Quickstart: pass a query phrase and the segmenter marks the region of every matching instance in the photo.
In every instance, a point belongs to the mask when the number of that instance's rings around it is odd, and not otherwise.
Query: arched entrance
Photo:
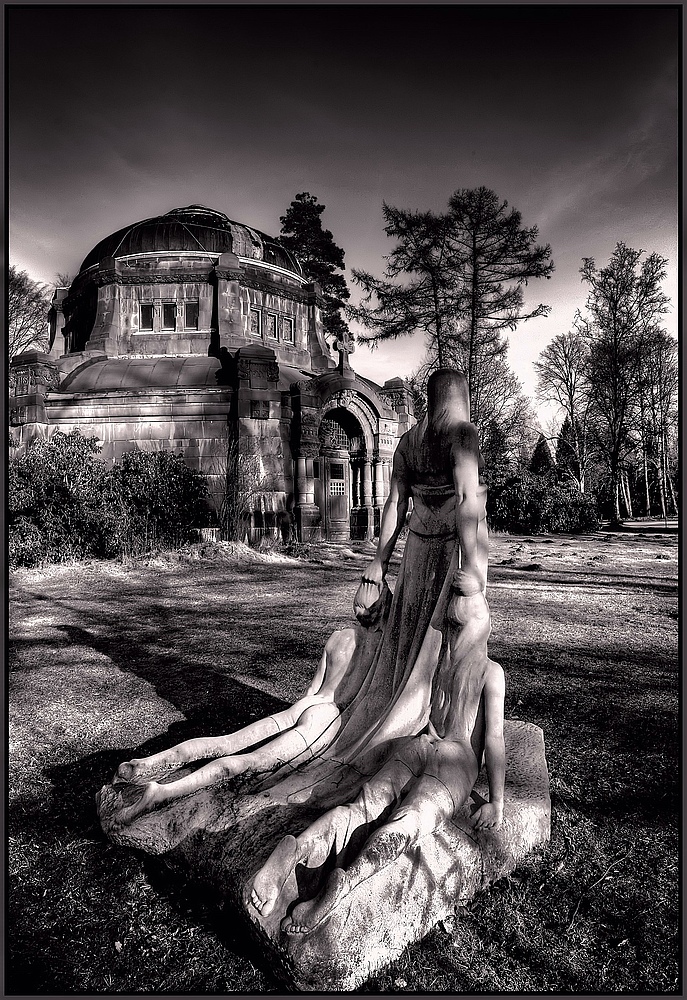
[[[323,515],[326,538],[341,541],[357,536],[355,512],[361,501],[359,472],[365,457],[365,440],[362,428],[356,417],[342,406],[328,411],[321,422],[319,431],[320,445],[320,492],[319,505]]]

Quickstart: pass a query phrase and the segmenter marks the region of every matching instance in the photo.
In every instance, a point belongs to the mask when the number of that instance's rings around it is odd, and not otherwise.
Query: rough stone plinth
[[[503,824],[498,831],[476,831],[469,821],[470,812],[489,794],[484,774],[480,775],[470,800],[452,821],[355,889],[316,930],[304,935],[287,935],[279,929],[283,917],[291,912],[296,902],[314,897],[325,873],[298,866],[286,881],[273,912],[264,918],[248,902],[253,878],[284,834],[299,835],[318,814],[303,806],[272,803],[261,809],[258,802],[220,806],[217,788],[201,793],[171,807],[183,836],[168,845],[171,859],[224,891],[228,918],[235,906],[243,914],[266,953],[267,963],[273,969],[276,961],[286,982],[304,992],[351,991],[397,957],[408,944],[415,942],[491,882],[510,872],[531,850],[547,841],[550,834],[550,799],[542,729],[520,721],[506,721],[505,736],[507,765]],[[159,838],[163,809],[141,820],[112,838],[158,854],[167,848]]]

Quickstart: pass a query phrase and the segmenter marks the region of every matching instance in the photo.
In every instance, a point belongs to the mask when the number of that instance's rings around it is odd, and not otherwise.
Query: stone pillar
[[[384,474],[384,465],[383,460],[377,459],[374,472],[374,488],[375,494],[374,501],[376,506],[383,508],[386,497]]]
[[[374,511],[372,491],[373,487],[372,476],[372,463],[369,459],[365,459],[361,469],[362,475],[362,491],[360,517],[360,525],[365,539],[370,540],[374,537]]]
[[[305,463],[305,501],[307,504],[314,505],[315,501],[314,472],[313,464],[315,459],[310,458],[306,458]]]
[[[307,494],[307,472],[306,459],[300,455],[296,460],[295,481],[295,491],[298,505],[302,505],[308,503]]]
[[[366,459],[364,462],[363,473],[363,489],[362,506],[371,507],[372,505],[372,465],[371,461]]]
[[[361,503],[361,492],[360,469],[360,463],[358,459],[353,459],[351,463],[352,495],[352,507],[358,507]]]

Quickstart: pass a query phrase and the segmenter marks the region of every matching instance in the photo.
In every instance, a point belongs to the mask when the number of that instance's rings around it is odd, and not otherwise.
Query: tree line
[[[592,507],[617,523],[625,516],[677,513],[677,346],[660,323],[670,304],[662,289],[667,261],[656,253],[646,254],[618,242],[606,266],[598,266],[593,258],[583,258],[579,274],[588,296],[569,331],[555,335],[536,362],[538,399],[558,406],[560,426],[551,433],[548,462],[533,454],[540,431],[533,407],[508,363],[509,337],[526,320],[550,314],[550,305],[524,303],[527,284],[552,277],[554,266],[550,244],[539,243],[537,226],[525,226],[520,213],[487,187],[456,190],[443,212],[408,210],[383,204],[384,231],[393,242],[382,277],[354,268],[351,281],[362,291],[359,304],[352,305],[344,271],[345,253],[321,222],[325,207],[309,192],[298,193],[281,218],[280,242],[299,256],[305,276],[319,284],[324,298],[323,325],[330,343],[349,333],[349,321],[359,324],[358,339],[371,347],[421,332],[425,340],[424,358],[408,379],[421,417],[429,373],[439,367],[455,367],[467,374],[473,421],[477,425],[487,468],[493,519],[499,520],[495,510],[517,509],[523,497],[559,496],[558,504],[584,513],[567,520],[568,528],[593,525]],[[33,345],[45,345],[47,304],[46,289],[10,265],[9,298],[10,357]],[[537,517],[520,512],[518,523],[533,524]],[[527,476],[549,477],[543,494],[541,481],[527,482]],[[553,513],[547,523],[566,521]]]

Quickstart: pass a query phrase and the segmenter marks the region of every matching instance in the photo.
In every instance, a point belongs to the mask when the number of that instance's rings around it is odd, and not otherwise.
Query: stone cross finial
[[[347,356],[355,351],[355,347],[352,336],[346,330],[342,335],[336,338],[333,343],[333,349],[339,352],[339,371],[350,370],[350,365]]]

